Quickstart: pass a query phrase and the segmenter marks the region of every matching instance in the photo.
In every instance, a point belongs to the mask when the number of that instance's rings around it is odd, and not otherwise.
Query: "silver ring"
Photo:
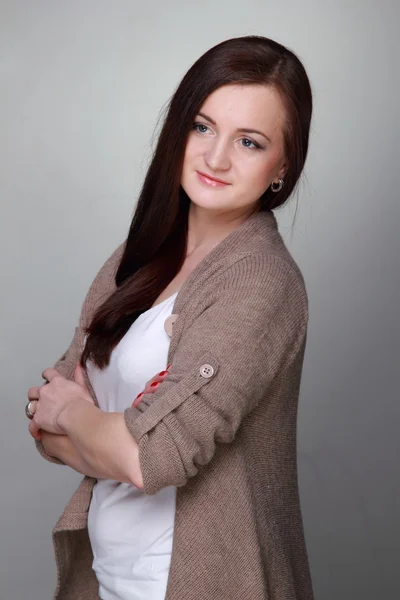
[[[34,417],[34,413],[32,413],[30,409],[32,401],[33,402],[37,402],[37,400],[29,400],[25,407],[25,412],[28,419],[32,420]]]

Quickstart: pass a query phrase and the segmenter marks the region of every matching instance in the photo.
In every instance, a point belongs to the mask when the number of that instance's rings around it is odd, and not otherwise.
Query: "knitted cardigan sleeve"
[[[185,485],[189,478],[196,475],[200,466],[207,464],[218,450],[218,445],[232,442],[243,419],[263,399],[268,402],[268,389],[281,368],[289,370],[305,343],[308,319],[308,304],[303,279],[299,271],[279,256],[248,255],[227,268],[221,281],[207,285],[207,291],[194,314],[189,315],[172,361],[170,374],[153,394],[145,396],[138,408],[129,407],[124,414],[128,429],[139,445],[139,459],[143,477],[145,493],[152,494],[164,487]]]
[[[92,317],[95,311],[115,289],[115,285],[113,280],[124,249],[124,244],[121,244],[112,254],[100,269],[93,281],[87,293],[82,306],[78,325],[75,329],[73,339],[67,349],[54,365],[54,368],[62,375],[68,379],[73,380],[74,371],[83,351],[85,335],[85,329],[89,324]],[[58,464],[65,464],[60,460],[47,454],[41,441],[36,441],[36,446],[40,454],[50,462]]]

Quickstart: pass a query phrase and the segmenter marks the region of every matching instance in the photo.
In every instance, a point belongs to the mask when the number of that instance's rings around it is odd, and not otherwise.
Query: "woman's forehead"
[[[252,85],[231,84],[220,87],[210,94],[206,99],[199,111],[207,116],[219,126],[224,127],[231,127],[235,129],[257,129],[264,130],[267,135],[271,134],[282,126],[285,116],[285,110],[280,96],[274,87],[266,85]]]

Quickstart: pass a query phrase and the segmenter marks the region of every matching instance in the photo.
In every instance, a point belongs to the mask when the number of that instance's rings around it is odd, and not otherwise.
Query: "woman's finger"
[[[168,376],[168,371],[162,371],[154,376],[149,380],[145,383],[145,385],[144,389],[148,388],[153,382],[157,382],[162,381],[163,377],[164,379],[167,374]]]
[[[85,380],[84,373],[83,369],[79,362],[78,363],[75,368],[74,373],[74,381],[83,389],[87,392],[87,395],[85,395],[85,399],[86,399],[93,404],[95,404]]]
[[[42,378],[46,380],[48,382],[52,381],[54,378],[60,375],[58,371],[52,367],[45,370],[44,370],[42,374]]]
[[[152,393],[156,391],[163,380],[169,375],[169,371],[165,370],[155,376],[147,382],[145,387],[143,391],[137,396],[132,405],[133,407],[137,407],[143,399],[144,394],[148,394]]]
[[[133,402],[132,405],[132,407],[136,408],[140,403],[142,400],[144,394],[142,393],[140,393]]]
[[[146,383],[145,390],[153,391],[155,390],[151,388],[157,387],[152,384],[161,383],[169,374],[169,370],[164,370],[159,373]]]
[[[35,420],[31,420],[28,428],[30,433],[34,439],[39,441],[41,438],[41,434],[40,429],[39,429],[34,421]]]
[[[161,372],[164,374],[159,374],[152,378],[146,385],[142,393],[150,393],[154,392],[158,388],[162,381],[164,381],[169,374],[168,372]]]
[[[80,362],[78,362],[75,368],[74,373],[74,379],[75,383],[76,383],[87,389],[87,388],[82,368]]]
[[[29,389],[27,394],[29,400],[38,400],[39,398],[39,394],[40,386],[36,386]]]
[[[164,377],[162,376],[156,375],[148,381],[147,381],[143,390],[151,388],[152,384],[161,382],[165,376]]]

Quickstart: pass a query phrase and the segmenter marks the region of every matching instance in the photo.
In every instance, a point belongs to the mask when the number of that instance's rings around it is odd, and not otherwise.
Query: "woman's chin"
[[[230,202],[226,199],[214,192],[210,191],[210,193],[201,193],[195,192],[188,195],[192,202],[196,207],[209,210],[213,210],[217,211],[222,209],[225,210],[230,208]]]

